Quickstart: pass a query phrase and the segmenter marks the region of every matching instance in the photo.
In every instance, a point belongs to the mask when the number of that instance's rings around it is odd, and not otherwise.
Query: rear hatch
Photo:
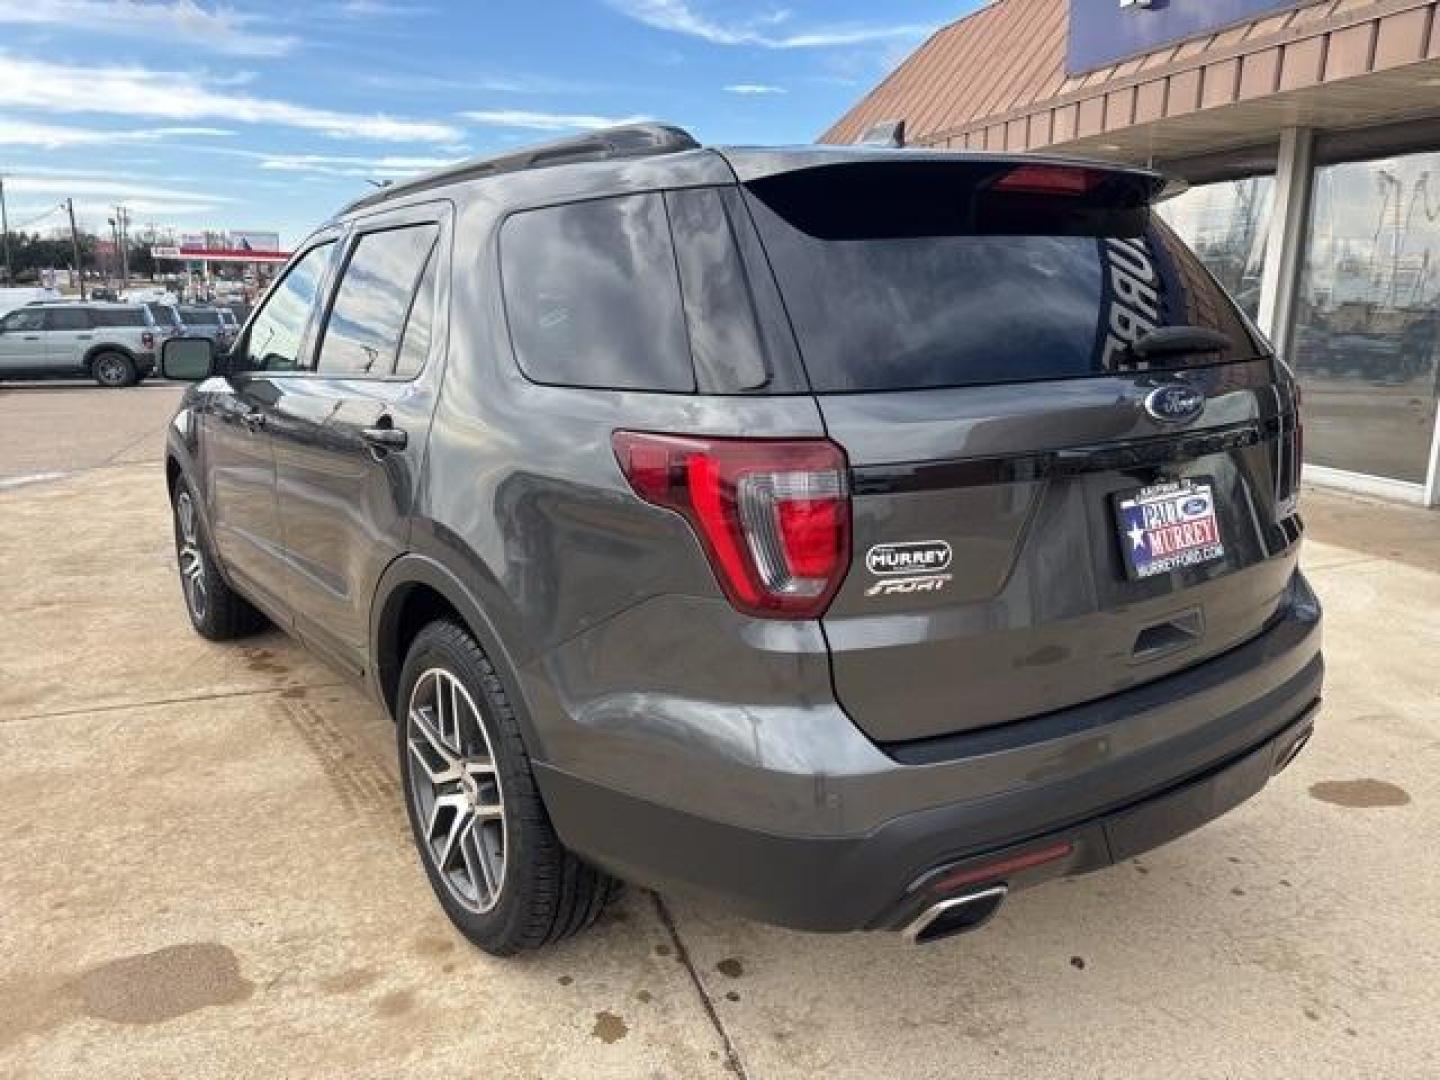
[[[1293,508],[1298,449],[1292,382],[1262,340],[1197,259],[1149,208],[1163,182],[1148,172],[1019,159],[911,160],[895,157],[740,173],[753,217],[775,275],[830,437],[844,449],[851,467],[854,562],[824,620],[838,698],[857,723],[882,745],[982,728],[1092,701],[1194,664],[1255,636],[1277,612],[1293,572],[1300,527]]]

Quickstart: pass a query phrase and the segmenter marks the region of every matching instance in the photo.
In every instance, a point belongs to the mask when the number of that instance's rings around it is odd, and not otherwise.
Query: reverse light
[[[681,514],[692,526],[729,601],[743,613],[766,618],[817,618],[825,611],[842,582],[850,561],[850,511],[847,462],[842,450],[829,440],[784,440],[686,437],[618,430],[611,439],[620,466],[639,498]]]

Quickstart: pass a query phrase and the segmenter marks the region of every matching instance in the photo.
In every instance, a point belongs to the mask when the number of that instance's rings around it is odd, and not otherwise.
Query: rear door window
[[[402,335],[424,269],[439,231],[433,223],[362,234],[357,242],[343,272],[320,345],[318,369],[324,375],[389,376],[394,372]]]
[[[648,192],[515,213],[503,224],[500,240],[503,287],[508,321],[518,363],[526,376],[537,383],[584,387],[686,392],[695,390],[695,381],[674,252],[663,195]]]
[[[781,174],[748,184],[749,202],[798,336],[805,367],[816,391],[898,390],[1055,379],[1207,364],[1252,357],[1259,348],[1234,306],[1181,241],[1147,208],[1151,192],[1140,177],[1081,169],[1072,188],[1041,169],[1021,174],[1021,183],[1002,181],[1023,168],[1012,164],[885,164],[824,167]],[[1166,325],[1197,325],[1221,331],[1234,343],[1229,351],[1170,355],[1142,363],[1128,347],[1151,330]]]
[[[439,256],[439,248],[437,244],[431,250],[405,325],[395,371],[400,377],[413,378],[422,369],[429,354],[434,324]]]

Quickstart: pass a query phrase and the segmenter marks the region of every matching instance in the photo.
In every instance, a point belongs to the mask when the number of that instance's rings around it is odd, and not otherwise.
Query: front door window
[[[301,362],[300,353],[306,328],[334,244],[326,242],[310,250],[289,271],[281,282],[271,291],[250,327],[243,350],[243,366],[246,371],[293,371]]]

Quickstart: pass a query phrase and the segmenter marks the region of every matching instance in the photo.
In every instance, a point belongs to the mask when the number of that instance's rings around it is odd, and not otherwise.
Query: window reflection
[[[1318,464],[1414,482],[1425,482],[1435,413],[1437,313],[1440,282],[1440,155],[1432,153],[1323,167],[1316,170],[1311,237],[1299,300],[1293,351],[1306,392],[1307,458]]]
[[[1196,186],[1157,207],[1161,217],[1185,240],[1251,319],[1258,317],[1260,290],[1274,199],[1274,177],[1262,176]]]
[[[333,247],[332,243],[325,243],[311,250],[296,264],[268,296],[262,309],[251,325],[245,349],[246,367],[250,370],[284,371],[295,369],[303,334],[322,274]]]
[[[318,368],[323,373],[387,376],[393,372],[402,333],[420,277],[439,230],[433,225],[422,225],[362,235],[345,267],[320,348]]]
[[[435,306],[439,258],[438,246],[431,251],[406,323],[395,374],[412,379],[423,367],[430,351]]]
[[[560,385],[675,391],[694,390],[694,374],[681,304],[675,257],[662,196],[642,193],[519,213],[506,222],[501,237],[502,274],[506,307],[516,354],[523,373],[536,382]]]

